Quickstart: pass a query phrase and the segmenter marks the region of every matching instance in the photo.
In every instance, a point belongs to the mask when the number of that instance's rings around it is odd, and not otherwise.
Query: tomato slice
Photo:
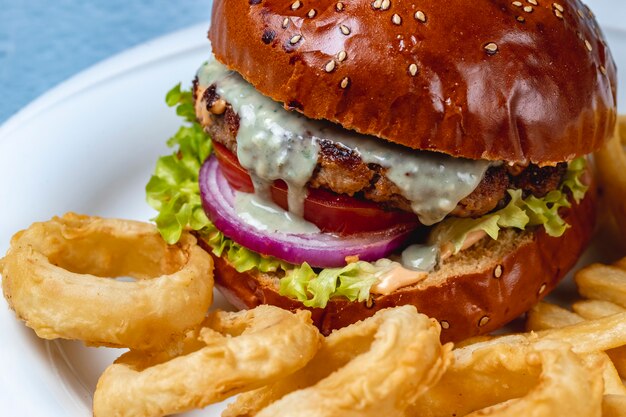
[[[418,219],[414,214],[399,210],[385,210],[375,203],[335,193],[321,189],[309,188],[304,204],[304,218],[319,227],[321,231],[346,235],[351,234],[383,230],[401,224],[418,224]],[[221,144],[213,142],[214,150],[223,174],[231,186],[240,192],[254,192],[253,184],[248,173],[239,163],[237,157]],[[284,209],[288,209],[287,196],[287,186],[283,180],[274,181],[271,191],[273,201]]]

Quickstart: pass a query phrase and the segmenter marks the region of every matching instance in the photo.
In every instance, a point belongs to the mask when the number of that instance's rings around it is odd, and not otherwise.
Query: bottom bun
[[[422,313],[439,320],[442,326],[441,341],[457,341],[496,330],[528,310],[551,291],[575,264],[592,237],[595,219],[595,190],[590,189],[583,200],[562,212],[562,216],[571,227],[559,238],[548,236],[542,226],[526,231],[504,230],[497,241],[487,238],[470,248],[448,259],[442,267],[420,283],[399,289],[388,295],[374,295],[366,302],[353,302],[340,298],[332,298],[325,308],[308,308],[298,301],[278,294],[278,276],[251,271],[240,273],[225,259],[215,256],[215,284],[228,301],[238,308],[252,308],[262,304],[270,304],[290,310],[309,309],[316,325],[325,336],[332,331],[373,315],[378,310],[399,305],[412,304]],[[207,245],[200,239],[200,243],[207,249]]]

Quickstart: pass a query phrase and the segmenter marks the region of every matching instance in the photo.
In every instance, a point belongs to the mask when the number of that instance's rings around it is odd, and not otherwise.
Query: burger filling
[[[396,208],[412,213],[411,202],[404,196],[401,189],[387,175],[389,169],[375,162],[366,162],[359,151],[331,137],[328,131],[328,137],[317,138],[319,150],[315,167],[307,183],[308,187],[326,189],[335,193],[348,195],[375,202],[388,209]],[[481,180],[471,193],[460,200],[456,206],[449,214],[458,217],[478,217],[488,213],[498,207],[503,207],[508,201],[507,189],[521,189],[525,196],[543,197],[560,185],[567,169],[567,163],[560,163],[555,166],[540,167],[534,164],[523,167],[516,165],[494,164],[486,170]],[[229,102],[218,95],[215,83],[206,88],[200,87],[196,82],[194,90],[199,121],[214,142],[221,144],[232,154],[237,155],[237,136],[240,124],[240,117]],[[402,147],[388,144],[389,151],[411,152]],[[373,139],[362,137],[361,141]]]
[[[353,300],[366,301],[371,293],[387,293],[425,278],[448,258],[486,237],[497,239],[500,230],[506,228],[544,227],[549,236],[561,236],[568,227],[559,214],[561,207],[569,207],[571,198],[579,202],[587,188],[580,180],[585,170],[585,158],[546,167],[512,165],[502,162],[467,160],[433,152],[414,150],[350,131],[327,122],[311,120],[260,94],[238,74],[212,60],[201,66],[192,92],[183,92],[178,85],[167,95],[167,102],[191,124],[182,128],[167,144],[179,147],[174,154],[160,159],[155,173],[146,188],[149,203],[160,212],[155,221],[164,238],[171,243],[177,241],[183,228],[189,227],[199,232],[216,256],[224,256],[240,272],[254,270],[279,276],[281,294],[298,299],[307,306],[324,307],[331,297],[343,297]],[[276,256],[269,250],[252,250],[216,228],[203,209],[198,178],[200,167],[212,158],[217,158],[221,172],[234,192],[233,206],[239,221],[273,236],[292,236],[324,234],[335,236],[333,242],[352,241],[356,235],[363,241],[380,239],[380,231],[395,230],[394,245],[402,237],[402,245],[379,259],[366,259],[367,253],[349,253],[342,265],[325,265],[323,261],[294,263]]]

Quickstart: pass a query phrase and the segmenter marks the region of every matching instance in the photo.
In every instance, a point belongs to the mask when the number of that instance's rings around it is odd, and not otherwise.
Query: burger
[[[213,52],[199,69],[191,89],[172,88],[165,99],[187,122],[168,142],[176,151],[160,159],[146,188],[148,201],[158,212],[155,221],[166,241],[175,244],[184,228],[194,229],[203,247],[214,256],[216,286],[233,305],[241,309],[268,303],[292,310],[310,308],[316,325],[326,334],[391,306],[410,304],[441,323],[443,340],[457,340],[491,331],[514,319],[551,291],[576,262],[593,234],[595,189],[587,156],[605,143],[614,126],[616,111],[616,67],[592,12],[578,0],[540,1],[449,1],[443,6],[437,1],[358,0],[214,0],[209,34]]]

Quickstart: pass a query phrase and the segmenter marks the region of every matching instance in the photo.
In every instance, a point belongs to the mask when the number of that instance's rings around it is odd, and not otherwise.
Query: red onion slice
[[[208,216],[217,228],[226,236],[242,246],[265,255],[276,257],[290,263],[299,265],[305,262],[314,267],[324,268],[346,266],[346,256],[356,256],[363,261],[375,261],[388,255],[406,242],[415,228],[403,225],[384,231],[359,234],[342,237],[328,233],[308,234],[291,234],[261,231],[246,223],[238,217],[234,207],[234,190],[228,183],[221,171],[216,157],[212,155],[202,166],[199,177],[199,184],[203,206]]]

